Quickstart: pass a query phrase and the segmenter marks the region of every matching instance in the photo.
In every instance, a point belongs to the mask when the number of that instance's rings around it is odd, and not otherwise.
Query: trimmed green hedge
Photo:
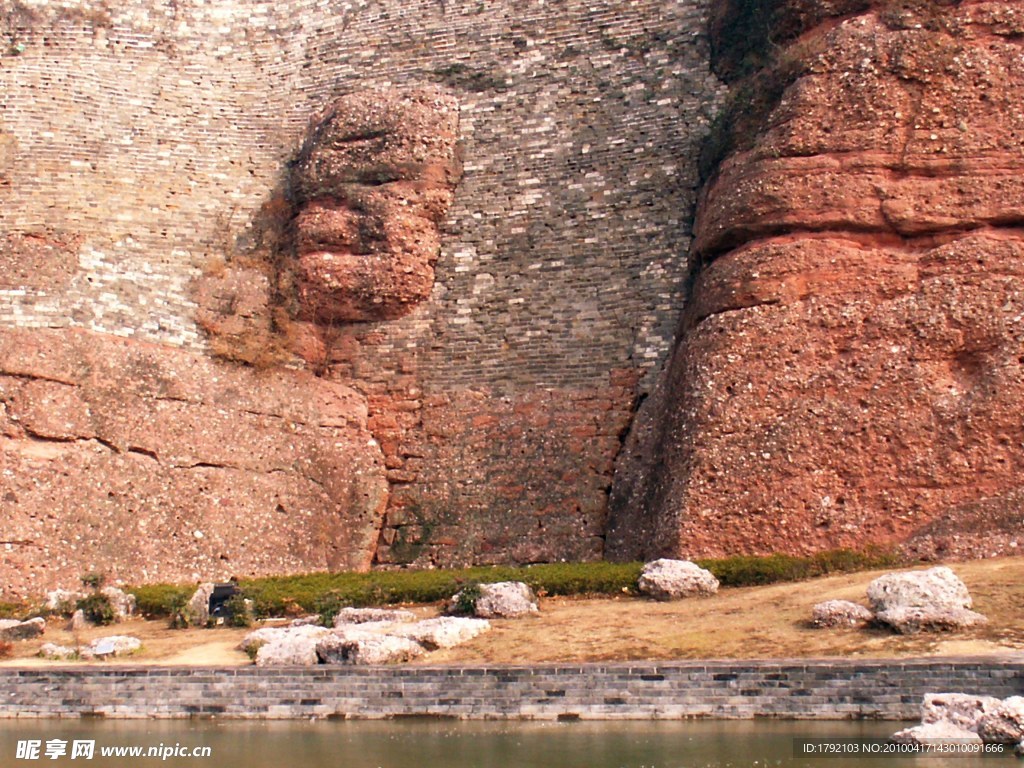
[[[257,618],[305,613],[329,614],[344,606],[366,606],[405,603],[430,603],[446,600],[466,586],[496,581],[524,581],[541,595],[569,595],[634,594],[643,563],[619,563],[597,562],[543,564],[519,567],[509,566],[479,567],[455,570],[405,570],[362,573],[318,573],[296,576],[273,577],[241,581],[239,585],[245,597],[254,601],[254,611]],[[891,567],[905,564],[896,556],[885,551],[857,552],[841,550],[804,557],[782,555],[748,556],[698,560],[698,564],[710,570],[725,587],[749,586],[806,579],[834,573]],[[195,587],[163,584],[128,589],[136,596],[140,612],[153,616],[172,616],[184,603]]]

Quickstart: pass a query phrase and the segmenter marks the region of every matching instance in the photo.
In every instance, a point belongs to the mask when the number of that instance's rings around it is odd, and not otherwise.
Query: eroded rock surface
[[[1024,466],[1024,427],[1018,414],[1024,391],[1024,162],[1024,116],[1016,96],[1024,86],[1020,57],[1021,9],[1009,2],[891,4],[825,25],[802,37],[787,55],[803,61],[804,71],[764,119],[754,140],[726,157],[705,187],[698,211],[692,261],[695,284],[676,350],[661,387],[645,404],[616,479],[609,551],[619,557],[816,551],[840,547],[904,543],[943,557],[1011,552],[1019,530],[1019,505],[1014,501]],[[986,504],[985,525],[977,527],[959,517],[974,504]]]
[[[388,493],[380,449],[366,428],[366,403],[354,390],[300,372],[284,370],[261,372],[213,361],[204,355],[86,332],[23,329],[0,333],[0,495],[4,500],[6,549],[0,554],[0,578],[4,599],[39,592],[72,582],[101,563],[109,578],[128,582],[193,581],[203,575],[226,577],[369,567]]]
[[[454,189],[462,173],[457,147],[459,110],[454,98],[434,88],[410,90],[384,89],[354,93],[336,100],[311,130],[293,173],[293,185],[299,208],[295,224],[297,259],[293,269],[301,316],[323,322],[385,320],[403,316],[431,294],[440,243],[439,225],[452,202]]]

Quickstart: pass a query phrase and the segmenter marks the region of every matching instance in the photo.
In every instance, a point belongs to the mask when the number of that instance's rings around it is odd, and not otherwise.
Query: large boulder
[[[46,624],[44,619],[37,617],[27,621],[7,620],[0,620],[0,640],[9,641],[31,639],[43,634]]]
[[[285,634],[276,636],[259,646],[256,651],[255,662],[257,666],[306,666],[318,664],[316,649],[317,639],[309,635],[293,634]]]
[[[392,628],[386,633],[392,636],[401,637],[415,641],[428,650],[433,650],[453,647],[468,641],[481,634],[490,630],[491,624],[487,619],[458,617],[439,617]]]
[[[689,561],[668,559],[659,559],[644,565],[642,573],[638,581],[638,587],[641,593],[660,600],[671,600],[694,596],[707,596],[717,593],[719,581],[708,571]]]
[[[1024,697],[1014,696],[1001,701],[993,710],[982,715],[977,722],[977,733],[985,743],[1017,744],[1024,742]]]
[[[537,613],[539,609],[534,594],[528,585],[522,582],[499,582],[495,583],[482,584],[462,590],[454,596],[449,603],[448,609],[450,613],[463,613],[468,603],[472,603],[472,614],[479,618],[514,618]]]
[[[870,623],[874,617],[869,609],[859,604],[844,600],[829,600],[812,606],[812,625],[821,628],[848,627],[863,627]]]
[[[350,631],[335,632],[316,643],[316,654],[324,664],[375,665],[406,662],[419,657],[425,653],[423,646],[411,639],[389,635],[384,635],[356,630]]]
[[[904,634],[910,634],[922,631],[941,631],[967,628],[986,621],[985,617],[970,610],[972,601],[966,586],[948,567],[938,567],[927,570],[887,574],[872,581],[868,588],[868,599],[877,620]]]
[[[330,629],[314,625],[301,625],[285,627],[266,627],[255,630],[247,634],[237,648],[255,658],[260,650],[264,645],[275,644],[297,648],[304,644],[314,647],[316,642],[320,639],[331,633]],[[268,663],[272,655],[276,658],[285,655],[284,647],[267,655],[264,664]],[[304,652],[296,650],[296,654],[300,655]]]

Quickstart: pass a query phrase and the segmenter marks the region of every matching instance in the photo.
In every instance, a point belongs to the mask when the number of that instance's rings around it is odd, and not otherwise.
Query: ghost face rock
[[[299,208],[295,221],[296,257],[291,273],[302,317],[325,323],[388,320],[404,316],[430,295],[434,280],[434,267],[440,248],[440,225],[450,205],[462,170],[457,147],[458,107],[454,99],[435,89],[408,91],[378,90],[348,95],[336,101],[310,131],[293,171],[292,184]]]

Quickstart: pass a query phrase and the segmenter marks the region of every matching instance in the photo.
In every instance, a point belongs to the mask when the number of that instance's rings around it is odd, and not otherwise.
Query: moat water
[[[137,766],[205,766],[220,768],[719,768],[739,767],[836,768],[899,766],[937,768],[995,767],[1016,764],[1011,752],[1003,756],[896,756],[869,752],[867,745],[890,735],[902,725],[890,722],[784,722],[780,721],[586,722],[553,723],[425,721],[417,720],[316,722],[0,720],[0,766],[58,765],[106,768]],[[822,750],[821,744],[837,744],[828,751],[846,751],[846,757],[806,756],[807,749]],[[806,748],[804,740],[813,740],[815,747]]]

